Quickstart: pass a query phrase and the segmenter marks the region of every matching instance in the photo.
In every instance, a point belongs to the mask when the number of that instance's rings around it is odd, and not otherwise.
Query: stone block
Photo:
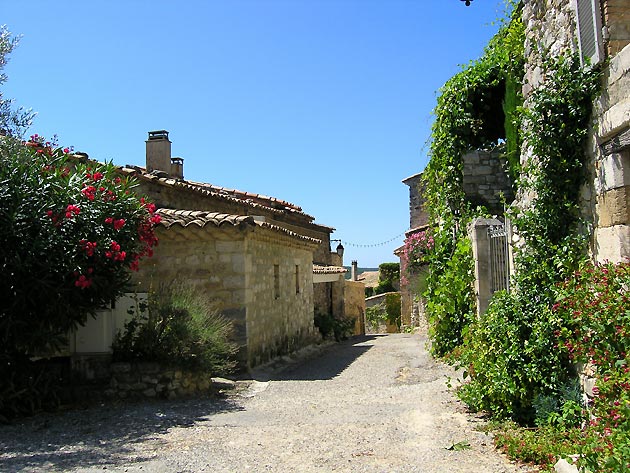
[[[596,184],[597,193],[602,193],[617,188],[630,185],[630,151],[626,151],[622,153],[616,153],[606,156],[597,163],[597,168],[598,180]]]
[[[630,258],[630,225],[619,225],[617,226],[602,228],[596,228],[595,232],[596,248],[596,258],[598,262],[610,261],[615,263],[623,261],[627,258]]]
[[[598,227],[609,227],[617,225],[621,225],[630,224],[630,185],[610,190],[599,195],[597,201],[597,211],[599,219],[598,223]]]
[[[131,364],[129,363],[122,362],[118,362],[116,363],[112,363],[111,368],[112,373],[115,374],[123,373],[127,373],[131,371]]]
[[[149,388],[142,391],[142,394],[147,397],[155,397],[157,393],[156,392],[155,388]]]

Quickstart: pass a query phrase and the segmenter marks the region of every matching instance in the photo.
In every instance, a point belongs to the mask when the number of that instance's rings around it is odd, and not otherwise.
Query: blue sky
[[[87,152],[93,158],[123,164],[144,165],[146,132],[165,128],[170,134],[173,156],[183,157],[185,178],[272,196],[298,204],[319,223],[336,228],[332,238],[343,239],[346,263],[356,259],[362,267],[397,260],[391,252],[403,242],[402,236],[381,246],[409,228],[408,189],[400,180],[424,170],[437,91],[462,65],[480,56],[484,46],[498,29],[495,20],[503,15],[502,0],[476,0],[467,8],[461,0],[195,0],[165,1],[157,0],[63,1],[0,0],[0,23],[22,38],[5,71],[9,77],[3,92],[19,105],[38,112],[30,133],[59,136],[59,144]]]

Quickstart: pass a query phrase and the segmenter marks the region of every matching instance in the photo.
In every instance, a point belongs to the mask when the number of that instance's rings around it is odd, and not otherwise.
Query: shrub
[[[591,413],[594,419],[588,429],[589,441],[582,445],[578,453],[582,455],[579,463],[593,471],[620,472],[630,470],[630,262],[616,264],[587,265],[558,287],[558,300],[553,310],[565,324],[556,334],[560,345],[571,359],[577,362],[593,364],[598,372]]]
[[[155,208],[132,193],[133,181],[119,176],[113,164],[101,164],[80,159],[34,135],[27,144],[8,138],[0,139],[0,264],[4,270],[0,284],[0,298],[5,302],[0,309],[0,352],[40,354],[59,345],[68,332],[86,321],[87,316],[113,300],[126,290],[131,270],[137,269],[140,258],[151,254],[152,246],[157,243],[152,229],[159,217],[152,215]]]
[[[131,361],[135,360],[154,361],[170,365],[180,366],[188,369],[208,371],[214,374],[225,374],[232,370],[236,364],[233,358],[237,351],[237,345],[230,341],[233,326],[228,320],[216,313],[210,300],[198,291],[178,282],[174,284],[164,285],[155,292],[151,292],[147,305],[137,304],[130,321],[126,323],[124,331],[118,334],[113,344],[113,356],[115,361]]]
[[[316,312],[315,314],[314,323],[317,328],[324,339],[333,338],[337,341],[345,340],[354,334],[354,330],[356,319],[353,317],[337,317],[331,314]]]

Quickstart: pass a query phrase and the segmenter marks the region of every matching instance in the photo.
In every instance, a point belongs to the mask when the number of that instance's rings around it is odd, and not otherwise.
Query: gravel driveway
[[[131,405],[110,405],[62,413],[39,416],[11,426],[0,426],[0,471],[145,472],[521,472],[533,470],[512,464],[492,448],[492,438],[477,430],[484,422],[468,414],[447,389],[446,380],[455,375],[451,368],[433,361],[425,350],[426,339],[423,335],[395,334],[358,338],[328,347],[298,362],[279,364],[255,371],[252,380],[239,382],[237,391],[224,399],[206,399],[154,402]]]

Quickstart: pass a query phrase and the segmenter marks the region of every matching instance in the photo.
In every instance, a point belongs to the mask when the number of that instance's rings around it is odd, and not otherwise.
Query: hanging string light
[[[376,243],[359,243],[349,242],[344,239],[343,241],[346,246],[365,248],[384,246],[397,240],[405,235],[406,231],[405,231],[388,240]]]

